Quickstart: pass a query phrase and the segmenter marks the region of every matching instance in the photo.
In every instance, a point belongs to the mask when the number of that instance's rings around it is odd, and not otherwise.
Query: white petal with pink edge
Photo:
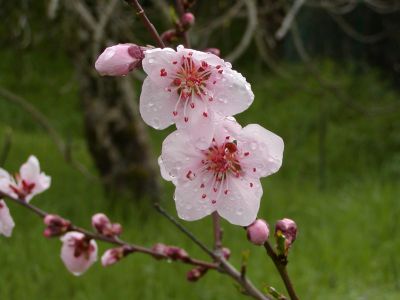
[[[8,208],[4,200],[0,200],[0,235],[3,235],[7,237],[11,237],[13,229],[15,226],[15,224]]]

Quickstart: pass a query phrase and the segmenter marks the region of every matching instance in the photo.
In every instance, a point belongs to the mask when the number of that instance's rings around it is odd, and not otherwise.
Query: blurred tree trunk
[[[75,14],[64,14],[65,23],[69,40],[73,41],[70,51],[77,70],[84,117],[84,123],[88,146],[106,188],[113,196],[136,197],[146,196],[156,200],[159,196],[159,174],[156,159],[152,154],[146,129],[140,118],[137,105],[137,97],[131,76],[124,78],[101,77],[94,69],[95,59],[111,40],[121,40],[125,39],[121,34],[130,30],[129,24],[121,31],[120,25],[121,15],[121,1],[99,1],[91,5],[89,1],[74,1],[68,6]],[[90,27],[90,18],[94,26]]]

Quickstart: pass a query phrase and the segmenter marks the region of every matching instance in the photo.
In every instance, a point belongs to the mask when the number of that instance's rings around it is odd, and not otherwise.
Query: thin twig
[[[214,250],[218,252],[221,250],[222,246],[222,230],[220,224],[220,217],[218,213],[216,211],[212,213],[213,226],[214,240]]]
[[[154,25],[151,23],[142,7],[137,0],[125,0],[125,1],[136,9],[137,13],[141,19],[143,23],[150,33],[151,35],[157,43],[160,48],[164,48],[166,46],[165,45],[160,36]]]
[[[249,46],[254,35],[255,31],[257,27],[257,8],[255,0],[243,0],[246,7],[247,15],[247,21],[248,21],[246,29],[243,35],[241,40],[238,45],[231,53],[226,56],[225,60],[232,62],[242,56],[243,54]]]
[[[192,233],[186,228],[182,225],[171,215],[163,208],[161,207],[159,203],[155,203],[154,206],[158,212],[168,219],[169,221],[175,225],[178,229],[184,233],[196,244],[205,252],[213,258],[215,259],[217,257],[213,252],[212,250],[211,250]]]
[[[303,5],[306,1],[307,0],[296,0],[295,2],[286,15],[283,21],[281,26],[278,30],[275,35],[276,39],[280,40],[283,39],[291,27],[294,20],[297,14]]]
[[[182,18],[185,13],[185,9],[183,5],[182,0],[175,0],[175,3],[177,8],[178,14],[180,19],[183,19]],[[190,48],[191,46],[190,42],[189,35],[186,29],[184,29],[182,33],[183,38],[184,42],[184,46],[187,48]]]
[[[265,248],[268,255],[272,260],[275,266],[279,273],[289,295],[291,300],[299,300],[299,299],[294,289],[293,285],[287,272],[286,266],[287,262],[285,258],[285,260],[280,259],[280,258],[275,252],[270,243],[267,241],[268,242],[264,243],[264,248]]]
[[[220,271],[226,274],[232,278],[238,283],[239,283],[244,290],[245,294],[259,300],[272,300],[271,298],[265,295],[255,287],[251,281],[247,277],[243,278],[241,273],[223,257],[217,255],[201,242],[187,229],[182,225],[172,216],[166,211],[158,204],[155,204],[156,209],[182,232],[187,236],[220,265]]]
[[[132,252],[137,252],[150,255],[154,257],[166,259],[170,258],[166,255],[162,254],[155,250],[138,245],[129,243],[122,240],[118,238],[106,236],[101,234],[90,231],[78,226],[71,224],[68,229],[68,231],[74,231],[82,233],[87,237],[92,239],[119,246],[124,246],[129,248]],[[12,197],[4,193],[0,192],[0,198],[6,198],[24,207],[33,212],[37,215],[42,218],[46,217],[49,213],[21,199]],[[190,257],[180,260],[183,263],[196,266],[204,267],[208,269],[217,269],[219,268],[218,264],[204,261],[196,259]]]

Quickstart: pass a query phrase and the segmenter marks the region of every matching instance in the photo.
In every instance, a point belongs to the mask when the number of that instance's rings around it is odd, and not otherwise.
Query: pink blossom
[[[204,217],[215,211],[230,222],[237,225],[246,226],[253,222],[257,215],[263,190],[259,178],[270,175],[278,171],[281,166],[284,146],[283,141],[280,137],[256,124],[251,124],[243,128],[232,118],[226,118],[216,125],[214,136],[207,149],[198,148],[191,142],[188,134],[178,130],[169,135],[163,143],[160,164],[163,168],[164,178],[169,179],[176,185],[174,198],[179,217],[185,220],[196,220]]]
[[[136,67],[140,66],[141,62],[143,58],[143,48],[138,46],[134,44],[119,44],[106,48],[104,51],[98,58],[95,64],[95,68],[101,75],[114,76],[122,76],[126,75]]]
[[[10,237],[12,234],[13,229],[15,225],[15,224],[10,214],[10,212],[4,200],[0,200],[0,235],[5,235],[3,236]]]
[[[28,202],[32,199],[32,197],[46,190],[50,187],[51,178],[43,173],[40,169],[40,165],[38,159],[34,156],[30,156],[27,162],[22,165],[20,169],[20,172],[16,174],[14,179],[6,170],[0,168],[0,191],[12,197],[23,199]]]
[[[72,231],[65,234],[61,239],[63,243],[61,251],[61,258],[64,264],[69,271],[74,275],[78,276],[87,271],[87,270],[93,263],[97,261],[97,244],[95,240],[87,238],[85,235],[79,232]]]
[[[231,64],[212,54],[189,49],[179,46],[176,51],[170,48],[161,49],[157,48],[145,51],[145,57],[143,61],[143,69],[148,75],[143,84],[140,100],[140,111],[143,118],[146,123],[156,129],[163,129],[175,123],[178,129],[190,129],[192,139],[198,147],[206,148],[212,138],[216,121],[222,117],[234,115],[247,109],[254,99],[254,95],[249,84],[241,74],[231,69]]]

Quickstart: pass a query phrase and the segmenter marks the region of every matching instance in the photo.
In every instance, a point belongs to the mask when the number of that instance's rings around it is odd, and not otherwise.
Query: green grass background
[[[256,95],[256,100],[250,109],[237,118],[243,123],[259,123],[283,137],[286,144],[283,168],[275,175],[263,180],[264,192],[260,215],[272,225],[278,218],[289,217],[295,219],[299,227],[299,236],[290,254],[289,272],[301,299],[400,299],[400,243],[397,231],[400,217],[400,188],[399,184],[400,164],[400,133],[399,114],[395,112],[366,116],[352,110],[319,86],[314,77],[300,66],[288,65],[291,79],[282,79],[257,68],[248,67],[244,69]],[[115,266],[104,268],[97,264],[81,277],[74,277],[66,271],[59,257],[61,242],[57,239],[48,240],[42,237],[43,226],[37,217],[10,202],[9,206],[16,223],[12,239],[0,237],[0,299],[117,299],[237,299],[241,297],[231,280],[215,272],[210,272],[197,283],[189,283],[184,279],[189,267],[181,264],[155,260],[141,254],[134,254]],[[195,257],[207,259],[205,255],[154,210],[148,201],[128,201],[124,199],[107,199],[100,185],[87,179],[66,164],[50,139],[19,107],[0,99],[0,144],[6,132],[12,130],[12,149],[4,167],[10,171],[17,171],[19,166],[31,154],[37,155],[46,173],[52,176],[53,184],[49,191],[34,198],[33,202],[44,209],[64,216],[83,226],[89,226],[91,216],[98,211],[107,212],[111,219],[124,224],[124,239],[147,246],[160,242],[182,246]],[[72,143],[74,156],[95,172],[83,138],[82,115],[77,97],[77,85],[70,62],[62,55],[52,53],[51,64],[47,53],[21,53],[17,60],[14,53],[5,51],[0,54],[0,84],[25,97],[48,116],[53,125]],[[399,101],[399,94],[373,70],[363,73],[355,72],[351,66],[322,61],[319,66],[326,78],[333,80],[355,101],[367,107]],[[271,285],[284,292],[283,287],[272,264],[261,247],[254,246],[247,242],[243,229],[223,222],[225,234],[224,244],[232,250],[232,262],[239,267],[242,251],[250,249],[248,273],[257,286]],[[320,108],[327,114],[327,155],[325,189],[319,190],[318,153],[318,124]],[[212,237],[210,217],[200,221],[185,224],[210,246]],[[172,197],[173,188],[165,183],[164,205],[175,215]],[[155,152],[159,154],[159,146],[166,133],[149,129],[153,138]],[[101,253],[108,245],[100,244]]]

